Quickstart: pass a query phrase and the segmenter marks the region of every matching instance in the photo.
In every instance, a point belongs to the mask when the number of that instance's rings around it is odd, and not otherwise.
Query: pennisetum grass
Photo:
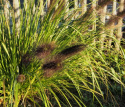
[[[111,79],[116,83],[120,84],[121,88],[125,88],[125,85],[121,79],[122,73],[121,71],[124,71],[124,64],[125,58],[124,51],[120,50],[122,54],[116,54],[113,49],[106,53],[106,51],[104,52],[98,48],[99,42],[97,41],[101,35],[100,33],[102,29],[94,30],[91,31],[87,29],[94,24],[96,19],[98,28],[104,27],[100,22],[98,17],[93,19],[93,15],[92,14],[93,10],[91,7],[85,14],[81,14],[77,19],[73,20],[74,14],[67,15],[66,9],[69,8],[70,2],[64,9],[64,0],[53,0],[53,3],[52,3],[44,16],[45,17],[41,16],[45,3],[38,0],[38,4],[43,3],[35,6],[35,12],[33,9],[34,5],[29,1],[27,6],[20,10],[20,28],[19,33],[15,33],[16,31],[16,25],[14,15],[14,10],[11,14],[12,25],[10,27],[6,22],[6,18],[3,12],[0,16],[0,80],[0,84],[3,83],[3,85],[0,85],[0,98],[4,105],[10,107],[29,106],[30,103],[35,106],[55,107],[68,106],[70,107],[75,106],[84,107],[88,106],[86,102],[86,97],[92,101],[92,105],[96,100],[100,106],[103,106],[103,99],[106,99],[107,96],[112,96],[114,102],[115,100],[111,92],[110,87],[112,83]],[[80,10],[74,10],[72,11],[77,13]],[[91,42],[96,39],[95,43]],[[58,3],[58,8],[56,7]],[[87,97],[90,95],[92,97]],[[72,10],[69,10],[70,13]]]

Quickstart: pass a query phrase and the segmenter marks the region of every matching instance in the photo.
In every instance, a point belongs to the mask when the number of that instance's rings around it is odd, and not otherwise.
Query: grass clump
[[[6,21],[4,14],[1,14],[0,21],[0,86],[0,101],[2,101],[1,105],[5,106],[16,107],[32,105],[34,107],[39,107],[43,106],[48,107],[53,106],[67,106],[72,107],[94,106],[98,105],[100,106],[109,105],[108,101],[115,102],[113,105],[118,105],[116,100],[112,92],[113,88],[115,90],[114,86],[119,86],[121,94],[121,96],[123,95],[125,86],[124,81],[124,61],[125,57],[124,54],[124,50],[120,49],[120,54],[116,54],[113,49],[107,52],[107,53],[99,48],[99,41],[100,35],[100,31],[94,30],[88,30],[89,27],[99,20],[97,17],[95,20],[91,14],[86,16],[81,14],[76,20],[72,20],[74,13],[66,17],[67,12],[64,12],[66,8],[62,8],[64,4],[60,2],[59,12],[55,9],[55,5],[56,1],[53,3],[44,17],[41,17],[41,8],[37,7],[35,13],[32,12],[33,8],[30,4],[26,11],[25,8],[21,10],[21,14],[20,17],[21,23],[19,32],[16,31],[13,13],[12,12],[12,17],[13,25],[9,26]],[[96,26],[104,27],[100,24]],[[112,101],[109,99],[111,97]],[[77,13],[77,10],[74,11]],[[103,102],[107,102],[106,104]],[[97,40],[94,42],[92,41]]]

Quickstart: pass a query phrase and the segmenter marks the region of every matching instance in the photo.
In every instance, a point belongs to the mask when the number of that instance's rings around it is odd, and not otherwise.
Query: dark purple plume
[[[43,76],[46,77],[50,77],[54,74],[59,70],[62,68],[62,64],[61,61],[57,60],[53,60],[55,61],[51,61],[47,63],[43,64],[42,70],[43,68],[44,72]]]
[[[85,49],[86,47],[86,45],[80,44],[81,45],[76,45],[65,49],[59,53],[57,54],[57,58],[59,58],[60,60],[60,58],[64,59],[72,56]]]
[[[35,56],[39,59],[45,58],[46,56],[50,55],[53,50],[54,50],[55,46],[53,43],[49,43],[51,44],[45,44],[38,46],[35,52]]]

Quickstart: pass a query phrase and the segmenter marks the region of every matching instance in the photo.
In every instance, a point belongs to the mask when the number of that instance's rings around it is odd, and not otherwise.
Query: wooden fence
[[[114,29],[117,29],[117,32],[116,37],[118,42],[115,43],[115,46],[116,50],[119,50],[120,47],[119,47],[122,36],[122,29],[123,21],[123,17],[125,17],[125,0],[59,0],[59,2],[63,2],[64,3],[64,7],[69,4],[70,4],[70,2],[74,1],[74,5],[71,6],[75,9],[82,8],[81,13],[84,14],[85,12],[89,12],[91,10],[93,11],[93,15],[95,15],[94,17],[96,18],[96,14],[95,13],[99,14],[102,22],[104,23],[106,28],[111,29],[110,31],[110,35],[113,36],[114,34]],[[40,8],[42,8],[41,15],[45,15],[43,14],[47,11],[43,11],[46,10],[51,6],[51,4],[56,2],[58,0],[40,0]],[[13,5],[13,9],[15,9],[16,10],[14,16],[15,14],[15,19],[17,16],[18,18],[20,14],[19,7],[19,0],[13,0],[13,3],[12,2],[12,0],[11,1],[11,5],[12,3]],[[4,2],[4,13],[7,19],[8,19],[9,12],[8,1],[9,0],[3,0]],[[103,50],[104,46],[104,41],[106,36],[104,32],[105,31],[100,31],[102,32],[101,39],[101,47]],[[21,19],[17,18],[16,22],[16,27],[18,30],[19,31],[20,20]],[[32,2],[35,0],[24,0],[24,8],[27,9],[27,4],[29,1]],[[109,47],[111,47],[112,40],[113,39],[109,38],[109,42],[108,43]],[[96,30],[96,25],[94,25],[93,24],[92,29]],[[65,9],[68,12],[71,7]],[[35,3],[34,6],[33,10],[35,13]],[[79,15],[79,12],[74,18],[74,19],[78,17],[76,16]],[[46,5],[45,6],[42,4],[46,3]],[[69,15],[67,13],[66,17]],[[58,3],[57,6],[55,7],[58,7]]]

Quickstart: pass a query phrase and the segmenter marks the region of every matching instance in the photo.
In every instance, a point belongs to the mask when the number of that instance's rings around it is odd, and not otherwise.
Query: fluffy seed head
[[[44,71],[44,72],[43,76],[46,77],[50,77],[56,73],[56,72],[62,68],[62,63],[58,60],[53,60],[55,61],[51,61],[42,65],[44,66],[42,67]]]
[[[35,52],[35,56],[39,59],[45,58],[46,56],[50,55],[53,50],[54,50],[55,46],[52,42],[51,44],[45,44],[38,46]]]
[[[86,45],[80,44],[82,45],[76,45],[63,50],[63,51],[60,52],[56,57],[59,59],[64,59],[73,55],[74,55],[83,50],[86,48]]]
[[[20,83],[25,81],[25,75],[21,74],[17,76],[17,82],[21,82]]]

